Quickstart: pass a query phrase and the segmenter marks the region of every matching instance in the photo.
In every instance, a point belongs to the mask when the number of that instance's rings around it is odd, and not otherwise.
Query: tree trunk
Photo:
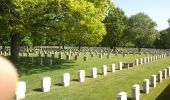
[[[79,52],[81,48],[81,42],[79,41],[78,48]]]
[[[61,42],[59,40],[59,52],[61,49]]]
[[[113,46],[110,46],[110,49],[113,49]]]
[[[5,45],[2,45],[2,51],[4,54],[5,50]]]
[[[19,58],[19,48],[20,38],[20,34],[18,33],[14,34],[11,34],[11,58],[10,56],[11,60],[15,63],[18,62]]]
[[[114,51],[116,51],[116,46],[114,46]]]
[[[62,49],[64,50],[65,49],[64,46],[64,42],[62,42]]]
[[[138,47],[138,52],[141,52],[141,47]]]

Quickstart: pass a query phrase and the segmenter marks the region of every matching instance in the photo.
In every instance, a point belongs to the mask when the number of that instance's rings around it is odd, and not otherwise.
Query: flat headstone
[[[120,92],[119,94],[118,92],[117,99],[118,100],[127,100],[127,93],[125,92]]]
[[[115,72],[115,64],[112,64],[111,67],[111,72]]]
[[[107,66],[105,65],[103,65],[102,70],[102,75],[107,75]]]
[[[97,78],[97,68],[95,67],[94,66],[91,70],[91,77],[93,78]]]
[[[20,100],[25,98],[26,88],[26,83],[23,81],[21,81],[17,83],[17,86],[15,94],[16,94],[16,100]]]
[[[69,86],[70,82],[70,74],[68,73],[64,73],[62,77],[62,83],[64,87],[65,87]]]
[[[41,81],[41,86],[42,92],[46,92],[50,91],[51,83],[51,78],[49,77],[43,77]]]
[[[150,93],[149,92],[149,79],[144,79],[143,84],[143,92],[146,94]]]
[[[135,100],[139,100],[140,98],[140,86],[137,84],[136,84],[132,86],[132,99]]]
[[[78,73],[78,78],[79,82],[84,82],[85,80],[85,70],[79,70]]]

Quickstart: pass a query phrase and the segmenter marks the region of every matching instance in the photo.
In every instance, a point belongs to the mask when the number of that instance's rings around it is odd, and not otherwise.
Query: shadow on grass
[[[89,75],[87,76],[85,77],[87,78],[93,78]]]
[[[40,88],[35,88],[37,89],[33,89],[33,91],[40,92],[42,92],[42,89]]]
[[[104,75],[101,73],[97,73],[97,75]]]
[[[127,97],[127,100],[132,100],[132,98],[131,97]]]
[[[63,69],[74,68],[72,67],[77,65],[74,65],[75,62],[71,60],[70,61],[63,59],[56,59],[58,58],[53,59],[53,64],[51,67],[50,62],[50,57],[48,58],[43,58],[43,63],[41,66],[40,62],[41,62],[39,57],[33,57],[33,64],[31,58],[24,57],[20,57],[20,59],[19,63],[15,64],[20,76],[25,75],[29,75],[37,73],[39,73],[47,71],[51,71],[61,69]]]
[[[56,83],[58,84],[53,84],[59,86],[63,86],[62,83]]]
[[[170,90],[170,84],[163,90],[165,91],[161,91],[163,92],[155,99],[158,100],[170,100],[170,94],[169,96]]]
[[[76,79],[72,79],[71,81],[75,81],[78,82],[80,80]]]

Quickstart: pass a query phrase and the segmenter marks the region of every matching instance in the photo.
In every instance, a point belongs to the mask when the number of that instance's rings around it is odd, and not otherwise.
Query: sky
[[[160,30],[167,29],[165,28],[169,27],[169,25],[167,21],[170,17],[170,0],[113,0],[114,3],[116,7],[120,7],[119,8],[123,9],[123,10],[128,17],[131,17],[129,16],[134,15],[140,12],[143,12],[148,15],[151,19],[157,23],[157,29]]]

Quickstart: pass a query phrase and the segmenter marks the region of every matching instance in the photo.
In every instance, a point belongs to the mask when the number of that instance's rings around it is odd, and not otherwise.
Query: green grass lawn
[[[124,91],[128,93],[129,100],[131,96],[131,91],[132,85],[136,84],[140,84],[142,87],[142,83],[145,78],[150,78],[151,75],[154,74],[170,65],[170,57],[157,61],[151,62],[152,63],[147,63],[127,69],[123,69],[122,71],[116,70],[116,72],[115,73],[107,72],[109,73],[105,76],[100,75],[102,65],[108,65],[109,71],[110,71],[110,64],[115,63],[117,68],[117,63],[121,61],[126,62],[133,61],[137,58],[142,58],[148,56],[152,56],[150,55],[141,55],[137,54],[135,55],[127,55],[126,57],[122,57],[122,55],[114,56],[116,55],[111,55],[110,59],[107,59],[105,55],[102,59],[98,58],[98,56],[94,56],[94,58],[91,58],[89,54],[88,56],[88,60],[87,61],[83,61],[83,56],[80,56],[80,59],[77,61],[73,60],[73,56],[70,61],[55,59],[53,68],[50,68],[48,63],[44,65],[39,65],[39,62],[35,62],[35,64],[30,64],[22,62],[21,63],[17,65],[19,73],[20,73],[20,80],[25,81],[27,84],[27,88],[26,99],[24,100],[88,100],[86,99],[93,100],[111,100],[111,99],[115,100],[117,95],[120,91]],[[157,98],[162,98],[161,94],[168,85],[170,83],[170,79],[168,78],[167,80],[163,80],[163,83],[158,85],[155,89],[150,88],[151,92],[147,95],[141,94],[141,99],[146,100],[153,100]],[[40,87],[40,80],[46,76],[50,76],[52,79],[52,84],[51,91],[47,93],[45,93],[41,92]],[[67,72],[70,73],[71,77],[71,83],[69,87],[65,87],[61,86],[61,78],[62,74]],[[77,73],[79,69],[84,69],[86,72],[87,77],[85,81],[86,82],[80,83],[76,81],[77,77]],[[98,77],[95,79],[89,78],[90,74],[90,70],[93,66],[98,68]],[[164,100],[166,99],[161,99]]]

